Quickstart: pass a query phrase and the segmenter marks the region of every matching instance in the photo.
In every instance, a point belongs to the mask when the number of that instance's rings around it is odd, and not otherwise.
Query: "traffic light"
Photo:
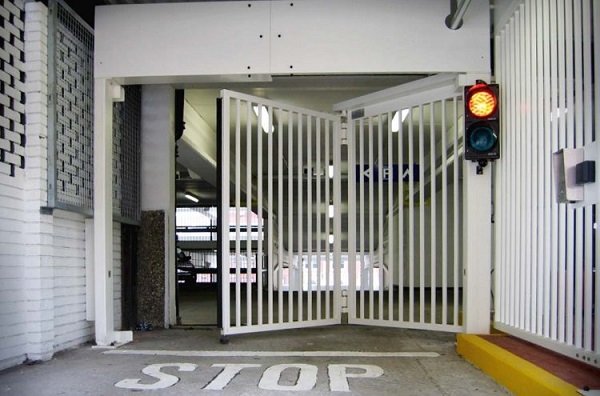
[[[478,161],[482,161],[498,159],[500,155],[499,126],[499,88],[497,84],[487,84],[480,80],[474,85],[464,87],[464,118],[465,122],[464,143],[464,156],[466,160]]]

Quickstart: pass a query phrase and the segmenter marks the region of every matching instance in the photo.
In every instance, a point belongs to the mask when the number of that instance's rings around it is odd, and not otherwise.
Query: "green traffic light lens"
[[[476,125],[470,130],[469,141],[470,147],[474,150],[478,152],[485,152],[493,148],[497,141],[497,137],[494,132],[492,128],[486,125]]]

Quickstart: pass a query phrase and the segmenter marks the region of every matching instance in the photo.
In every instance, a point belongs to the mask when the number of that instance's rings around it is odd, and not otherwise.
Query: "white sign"
[[[265,390],[300,392],[313,390],[317,383],[319,367],[308,364],[293,363],[291,364],[278,364],[266,368],[257,384],[258,388]],[[179,383],[180,377],[162,372],[161,368],[174,367],[181,372],[194,372],[199,366],[191,363],[163,363],[148,365],[143,369],[142,373],[157,380],[153,383],[141,383],[142,379],[133,378],[122,380],[116,383],[115,387],[133,390],[154,390],[167,388]],[[350,392],[350,388],[348,378],[363,378],[367,379],[378,378],[384,374],[383,368],[373,365],[351,364],[329,364],[327,370],[327,377],[329,381],[329,387],[332,392]],[[201,389],[205,390],[223,390],[243,369],[261,368],[261,364],[212,364],[212,368],[222,368],[219,374]],[[293,369],[298,371],[297,381],[293,385],[281,384],[282,373],[288,369]],[[149,382],[145,378],[142,382]]]

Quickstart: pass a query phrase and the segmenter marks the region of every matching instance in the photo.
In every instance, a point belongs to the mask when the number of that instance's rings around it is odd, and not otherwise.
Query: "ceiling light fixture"
[[[404,109],[401,111],[401,122],[399,121],[400,115],[398,111],[395,112],[391,122],[391,128],[392,132],[398,132],[400,129],[400,125],[402,121],[403,123],[409,113],[409,109]]]
[[[199,199],[195,196],[192,194],[188,192],[185,192],[184,194],[185,198],[186,198],[191,201],[195,203],[198,203],[199,201]]]
[[[334,216],[334,205],[330,204],[328,208],[328,216],[329,218],[333,218]]]
[[[274,128],[272,124],[271,116],[268,110],[265,106],[260,105],[260,113],[259,110],[259,106],[254,105],[253,108],[254,112],[260,121],[261,122],[261,126],[264,132],[267,133],[273,132]]]

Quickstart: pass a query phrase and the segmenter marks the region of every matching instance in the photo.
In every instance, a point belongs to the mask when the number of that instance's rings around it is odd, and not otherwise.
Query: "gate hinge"
[[[340,144],[343,145],[347,145],[348,143],[348,118],[346,114],[344,112],[344,115],[340,116]]]

